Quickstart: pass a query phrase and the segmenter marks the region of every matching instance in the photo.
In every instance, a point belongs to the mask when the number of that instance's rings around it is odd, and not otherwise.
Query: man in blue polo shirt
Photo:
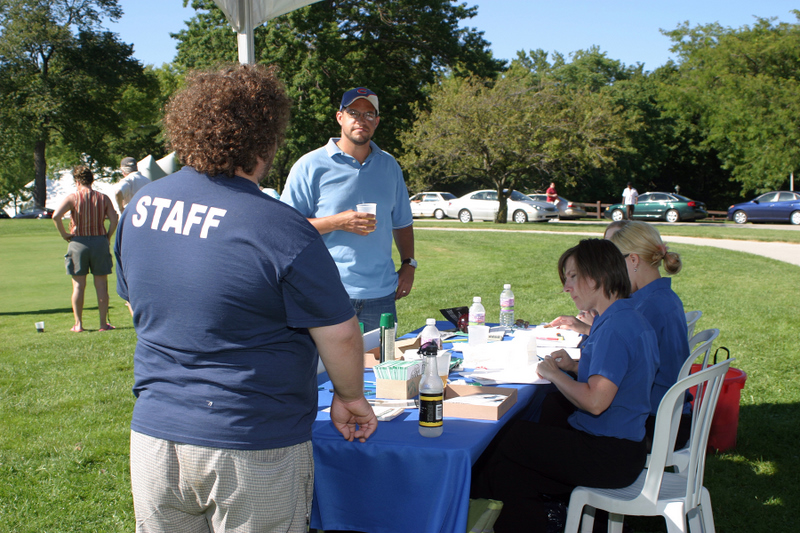
[[[341,138],[331,138],[326,145],[301,157],[290,171],[281,200],[299,211],[319,231],[338,268],[343,283],[359,319],[367,331],[378,328],[381,313],[391,313],[396,317],[395,301],[408,295],[412,289],[415,269],[413,223],[408,196],[401,169],[393,157],[382,150],[371,140],[380,121],[378,96],[372,91],[362,87],[345,92],[336,118],[341,128]],[[357,211],[357,206],[364,203],[377,203],[375,215]],[[402,262],[397,271],[392,257],[392,240],[397,247]]]

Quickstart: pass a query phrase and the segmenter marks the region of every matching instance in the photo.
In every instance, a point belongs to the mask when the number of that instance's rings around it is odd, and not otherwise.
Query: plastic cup
[[[443,382],[443,388],[446,388],[448,379],[451,360],[451,355],[449,351],[445,351],[438,354],[437,357],[437,365],[438,373]]]
[[[357,205],[357,212],[369,213],[376,216],[377,208],[377,203],[362,203]]]
[[[44,324],[46,324],[42,321],[40,322],[36,322],[35,325],[37,332],[44,332]]]
[[[488,340],[490,328],[489,326],[481,325],[469,325],[468,332],[468,345],[475,346],[488,343]]]

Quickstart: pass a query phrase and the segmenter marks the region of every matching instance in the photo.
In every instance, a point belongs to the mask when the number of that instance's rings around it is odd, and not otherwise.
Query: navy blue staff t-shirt
[[[263,194],[255,183],[243,178],[209,177],[185,166],[181,171],[147,185],[135,195],[121,217],[115,247],[119,296],[131,303],[138,340],[134,358],[134,392],[136,399],[131,427],[136,431],[158,438],[202,446],[238,449],[269,449],[294,445],[309,440],[317,406],[316,374],[318,355],[307,328],[334,325],[355,316],[335,265],[317,230],[292,208]]]

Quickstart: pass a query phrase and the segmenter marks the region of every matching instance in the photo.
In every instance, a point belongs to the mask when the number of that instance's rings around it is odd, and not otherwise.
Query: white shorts
[[[310,513],[314,479],[312,445],[310,441],[288,447],[265,450],[236,450],[205,447],[178,443],[155,438],[132,431],[130,453],[132,489],[137,533],[265,533],[269,532],[306,533]]]

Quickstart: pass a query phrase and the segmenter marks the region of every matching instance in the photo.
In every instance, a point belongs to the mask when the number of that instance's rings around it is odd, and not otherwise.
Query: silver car
[[[559,212],[559,219],[575,219],[587,217],[587,213],[582,204],[570,201],[560,196],[558,196],[557,208]],[[535,193],[526,195],[535,201],[546,202],[547,198],[546,194]]]
[[[450,201],[446,211],[448,217],[457,218],[465,223],[475,220],[494,221],[499,208],[499,202],[496,190],[482,190],[469,193],[455,200]],[[518,223],[535,222],[545,222],[558,217],[558,211],[552,204],[545,202],[536,202],[518,191],[513,191],[508,201],[508,220]]]
[[[409,198],[411,210],[413,217],[428,217],[432,216],[438,219],[444,219],[446,214],[445,210],[450,200],[455,200],[456,196],[448,192],[421,192]]]

